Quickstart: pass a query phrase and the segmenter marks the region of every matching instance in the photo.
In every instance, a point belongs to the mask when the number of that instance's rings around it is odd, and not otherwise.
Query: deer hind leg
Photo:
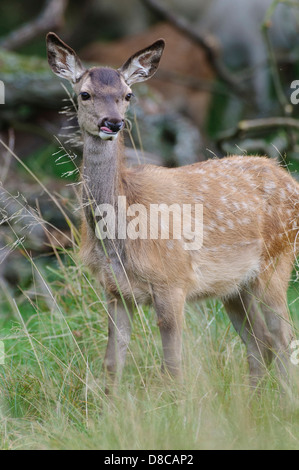
[[[109,392],[110,387],[113,387],[121,377],[126,357],[127,349],[130,341],[132,328],[132,321],[133,317],[132,310],[125,306],[122,300],[118,298],[110,300],[108,307],[108,342],[104,362],[104,367],[107,374],[107,380],[109,384],[105,392]]]
[[[287,290],[291,272],[291,267],[292,263],[287,259],[281,259],[275,266],[268,269],[259,279],[255,290],[256,296],[259,301],[261,309],[264,315],[267,325],[272,337],[273,350],[275,365],[281,377],[285,380],[288,376],[290,356],[290,352],[289,348],[293,337],[293,330],[291,321],[289,315],[287,303]]]
[[[164,289],[154,290],[154,305],[156,310],[162,343],[164,359],[162,370],[166,369],[170,374],[171,376],[180,378],[181,374],[182,337],[183,316],[185,300],[185,294],[183,290],[179,288],[172,288],[167,287]]]
[[[228,315],[235,329],[240,336],[247,349],[247,354],[250,376],[250,386],[256,387],[264,375],[267,367],[272,359],[271,347],[272,347],[271,337],[263,318],[258,309],[254,297],[249,293],[243,291],[228,299],[223,302]]]

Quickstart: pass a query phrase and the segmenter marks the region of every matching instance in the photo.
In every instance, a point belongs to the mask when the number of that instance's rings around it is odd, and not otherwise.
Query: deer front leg
[[[109,392],[110,387],[113,387],[120,380],[125,362],[127,350],[130,341],[132,326],[132,321],[133,315],[131,309],[123,304],[123,300],[115,298],[109,302],[108,311],[108,342],[104,362],[104,367],[107,373],[108,384],[105,392]]]
[[[166,369],[173,377],[179,378],[181,374],[182,335],[183,317],[185,298],[183,290],[178,288],[170,289],[168,286],[165,291],[161,290],[154,292],[154,303],[158,319],[158,324],[160,331],[162,343],[164,359],[162,370]]]

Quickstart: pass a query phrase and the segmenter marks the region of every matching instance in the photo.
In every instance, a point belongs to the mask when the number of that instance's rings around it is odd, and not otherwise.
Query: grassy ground
[[[154,312],[149,308],[136,312],[133,335],[123,379],[116,396],[111,399],[104,394],[104,378],[101,370],[107,339],[107,319],[104,293],[95,288],[95,282],[76,260],[76,250],[57,252],[56,262],[48,265],[40,259],[35,260],[19,245],[27,258],[27,262],[32,270],[33,282],[20,293],[10,293],[3,288],[0,294],[0,337],[5,347],[5,364],[0,366],[0,449],[214,449],[299,449],[299,366],[293,367],[294,377],[293,395],[280,393],[274,376],[268,374],[258,396],[248,387],[248,373],[245,349],[228,320],[221,304],[215,301],[187,306],[184,330],[184,377],[181,384],[176,384],[161,375],[161,345]],[[297,331],[299,326],[299,287],[295,277],[289,289],[289,306]]]
[[[0,366],[1,410],[0,448],[5,449],[204,449],[210,448],[242,449],[295,449],[299,447],[299,414],[297,385],[292,399],[279,393],[275,378],[268,377],[259,396],[252,393],[248,386],[245,350],[230,324],[220,303],[212,301],[207,304],[188,306],[184,331],[184,379],[182,384],[176,384],[162,377],[160,372],[161,358],[161,345],[153,311],[149,309],[136,313],[134,331],[122,384],[116,396],[109,400],[103,392],[104,382],[101,369],[106,343],[107,322],[102,293],[94,291],[94,283],[79,266],[64,255],[64,267],[49,268],[42,273],[35,272],[36,295],[24,300],[8,298],[2,300],[0,326],[6,353],[5,365]],[[293,284],[289,291],[290,309],[297,326],[299,321],[298,288]]]

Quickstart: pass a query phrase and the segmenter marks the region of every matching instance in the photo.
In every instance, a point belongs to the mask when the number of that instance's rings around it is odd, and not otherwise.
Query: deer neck
[[[94,229],[95,223],[95,209],[102,204],[108,204],[113,206],[117,215],[117,210],[118,196],[123,194],[121,172],[123,165],[122,159],[123,151],[123,143],[120,135],[115,141],[104,141],[99,138],[86,133],[84,137],[83,162],[83,205],[86,218],[90,226]]]

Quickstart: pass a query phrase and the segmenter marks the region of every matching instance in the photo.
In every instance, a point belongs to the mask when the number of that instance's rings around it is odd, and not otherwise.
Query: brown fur
[[[83,191],[84,213],[82,223],[81,257],[105,288],[109,298],[109,336],[105,364],[112,377],[121,373],[130,336],[132,316],[132,298],[137,302],[154,304],[161,334],[166,368],[174,375],[180,375],[182,322],[185,302],[190,299],[203,299],[215,296],[222,299],[233,324],[247,347],[252,385],[256,385],[264,373],[264,367],[274,358],[279,370],[284,373],[287,368],[287,352],[292,333],[287,307],[286,293],[292,268],[299,250],[299,218],[298,214],[299,196],[299,184],[276,163],[266,158],[232,156],[221,160],[215,159],[175,169],[168,169],[149,165],[128,169],[122,162],[123,144],[119,137],[112,141],[103,141],[97,136],[99,124],[105,116],[123,119],[127,104],[123,98],[130,90],[129,84],[149,78],[156,70],[163,48],[162,40],[134,55],[116,72],[111,69],[96,68],[84,74],[74,88],[77,93],[88,91],[92,96],[87,103],[80,101],[78,115],[84,137]],[[119,195],[126,196],[127,208],[133,204],[143,204],[149,214],[151,204],[196,204],[203,204],[203,246],[197,250],[185,250],[183,240],[175,240],[171,230],[169,239],[132,239],[108,241],[103,246],[95,235],[95,221],[92,210],[102,203],[111,203],[116,209],[116,200]],[[63,55],[59,44],[57,61],[52,49],[50,64],[57,74],[57,63]],[[69,59],[71,76],[74,70],[74,55]],[[151,228],[147,219],[147,235]],[[128,216],[127,222],[135,218]],[[159,229],[160,236],[162,227],[160,222]]]
[[[266,158],[250,157],[230,157],[222,160],[212,160],[175,169],[168,169],[149,165],[137,168],[125,169],[122,174],[122,186],[118,193],[126,195],[128,204],[137,203],[142,204],[149,209],[149,204],[165,203],[169,205],[176,201],[182,204],[201,202],[204,207],[204,240],[202,249],[198,253],[184,250],[181,242],[174,239],[172,249],[168,248],[168,240],[127,240],[125,248],[127,262],[126,271],[134,273],[138,287],[138,301],[147,301],[149,295],[147,281],[157,289],[163,283],[184,288],[187,298],[197,297],[202,298],[213,296],[224,298],[233,295],[246,281],[251,268],[260,273],[269,271],[281,257],[288,257],[292,266],[298,249],[298,243],[294,246],[298,230],[298,184],[281,168],[275,163]],[[90,238],[83,219],[81,254],[85,262],[97,273],[98,265],[94,257],[94,244],[99,243],[92,233]],[[131,297],[131,289],[124,274],[122,291]],[[109,275],[103,281],[106,288],[115,291],[115,282],[111,284]],[[204,279],[200,283],[196,273],[200,268],[205,273]],[[266,189],[269,182],[276,185],[275,189]],[[206,174],[197,174],[198,170],[203,170]],[[289,271],[284,284],[289,278]]]

